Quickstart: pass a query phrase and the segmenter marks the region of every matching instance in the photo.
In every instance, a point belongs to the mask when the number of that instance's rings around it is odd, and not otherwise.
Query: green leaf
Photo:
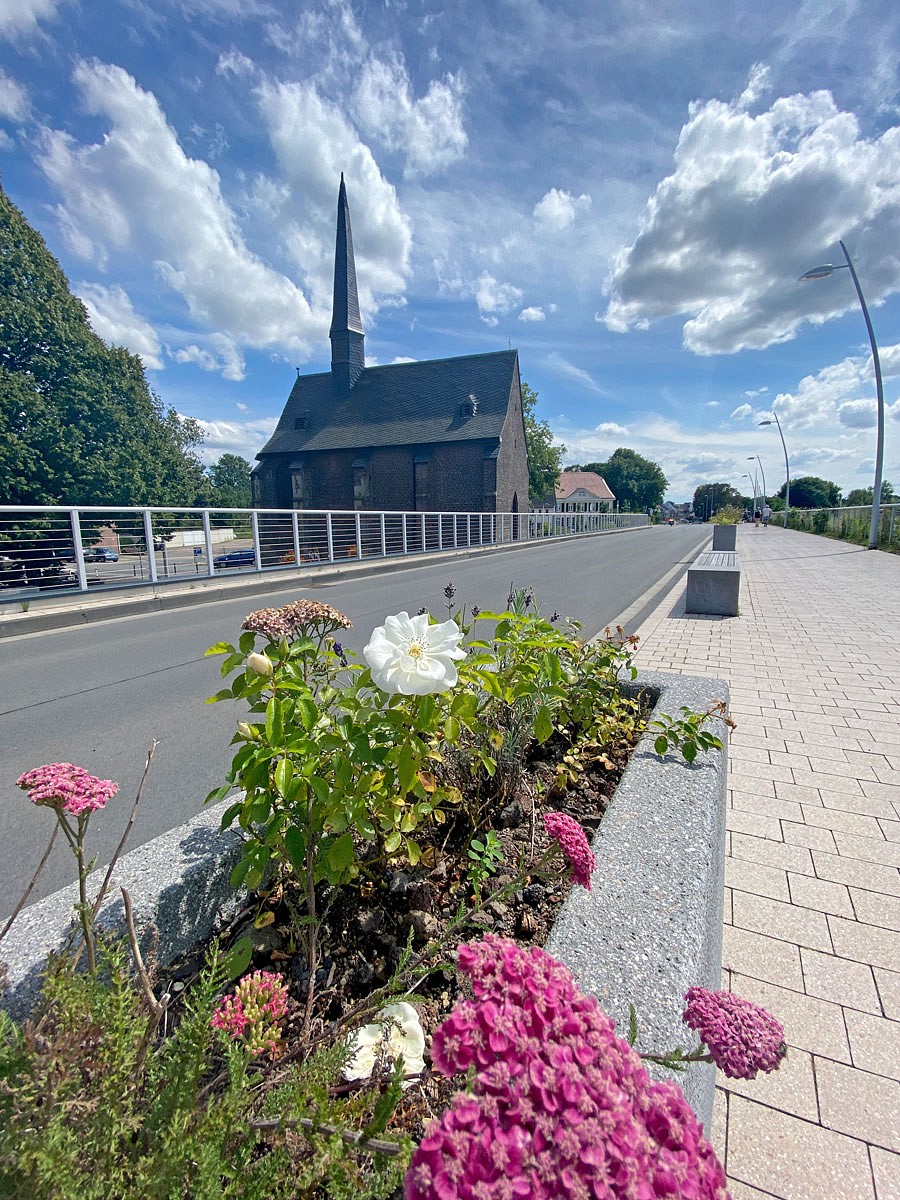
[[[283,739],[283,727],[282,704],[278,696],[272,696],[267,703],[266,712],[266,734],[269,744],[274,747],[279,746]]]
[[[665,755],[669,745],[669,741],[666,735],[660,735],[655,739],[654,746],[655,750],[658,755],[661,756]]]
[[[255,634],[248,630],[241,634],[239,640],[239,648],[244,657],[253,650],[255,643]]]
[[[243,974],[249,966],[252,958],[253,950],[252,940],[248,935],[238,939],[223,958],[222,963],[227,979],[232,980]]]
[[[323,778],[313,775],[307,776],[307,783],[312,789],[318,801],[326,805],[331,795],[331,788],[329,782]]]
[[[285,831],[284,842],[291,864],[298,875],[304,873],[306,869],[306,844],[307,840],[303,830],[297,826],[292,826]]]
[[[234,698],[232,689],[222,689],[214,695],[206,699],[205,703],[210,704],[226,700],[230,700]]]
[[[300,723],[305,730],[309,731],[314,727],[318,719],[319,714],[317,706],[314,700],[308,696],[298,696],[295,700],[296,713]]]
[[[460,723],[456,717],[451,715],[446,718],[443,731],[445,740],[452,744],[456,744],[459,740],[460,734]]]
[[[420,860],[423,852],[422,847],[414,840],[407,838],[405,842],[405,848],[408,859],[412,866],[416,866]]]
[[[288,798],[289,789],[294,776],[294,771],[293,764],[289,758],[282,758],[278,763],[275,770],[275,784],[280,794],[286,799]]]
[[[243,800],[228,807],[221,817],[220,828],[224,830],[230,827],[236,816],[240,813],[243,808]]]
[[[393,854],[398,849],[401,843],[402,839],[400,832],[394,829],[385,839],[384,845],[386,853]]]
[[[553,724],[551,715],[549,709],[545,706],[541,706],[536,715],[534,722],[534,735],[539,744],[542,744],[548,740],[552,734],[553,730]]]
[[[404,793],[409,791],[415,779],[418,766],[418,758],[411,744],[407,741],[402,744],[399,751],[397,765],[397,774],[399,790]]]
[[[688,763],[693,763],[697,756],[698,749],[695,743],[691,741],[685,741],[682,747],[682,752],[685,759]]]
[[[204,657],[220,655],[234,652],[234,647],[231,643],[225,642],[218,642],[205,650]]]
[[[332,841],[325,852],[328,864],[335,876],[344,876],[354,861],[355,855],[352,835],[347,833]]]

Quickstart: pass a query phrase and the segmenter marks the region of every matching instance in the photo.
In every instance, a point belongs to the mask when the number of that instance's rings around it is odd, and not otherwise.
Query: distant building
[[[513,350],[451,358],[366,367],[347,194],[342,174],[338,201],[330,371],[297,377],[273,436],[257,456],[259,463],[253,473],[255,507],[309,509],[519,512],[528,509],[528,467],[517,352]]]
[[[578,471],[565,471],[558,477],[553,495],[533,507],[538,511],[561,512],[598,512],[611,511],[615,503],[615,496],[603,478],[594,472]]]

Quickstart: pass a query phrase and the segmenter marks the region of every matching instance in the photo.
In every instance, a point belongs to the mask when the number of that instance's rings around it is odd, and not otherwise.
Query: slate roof
[[[334,396],[331,372],[297,377],[276,430],[257,458],[277,454],[498,439],[507,415],[511,387],[516,376],[517,351],[512,350],[365,368],[347,396]],[[461,406],[474,395],[477,407],[473,416],[461,416]],[[295,427],[309,412],[307,428]]]
[[[600,500],[616,500],[614,495],[602,477],[594,472],[576,471],[567,471],[560,474],[555,487],[555,497],[559,502],[568,499],[576,490],[583,489]]]

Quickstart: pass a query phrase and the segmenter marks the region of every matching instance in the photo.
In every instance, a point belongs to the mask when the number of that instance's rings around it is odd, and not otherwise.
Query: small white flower
[[[375,1022],[355,1031],[347,1042],[351,1055],[342,1072],[346,1081],[370,1078],[380,1050],[394,1061],[402,1054],[404,1075],[416,1075],[425,1070],[424,1060],[425,1038],[416,1009],[407,1002],[399,1002],[387,1006],[379,1012]]]
[[[270,659],[265,655],[257,652],[253,652],[248,655],[246,662],[248,667],[256,674],[262,677],[267,677],[273,675],[273,665]]]
[[[405,611],[386,618],[384,625],[376,628],[363,652],[377,686],[389,694],[422,695],[447,691],[456,684],[458,675],[454,660],[465,658],[465,651],[458,646],[463,633],[453,619],[430,626],[427,613],[410,617]]]

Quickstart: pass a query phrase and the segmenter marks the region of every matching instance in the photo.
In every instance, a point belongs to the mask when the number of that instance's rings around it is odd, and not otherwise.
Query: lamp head
[[[769,426],[774,423],[772,420],[763,420],[758,422],[758,426]]]
[[[823,264],[810,269],[799,277],[800,281],[824,278],[831,276],[834,272],[835,268],[832,264]]]

